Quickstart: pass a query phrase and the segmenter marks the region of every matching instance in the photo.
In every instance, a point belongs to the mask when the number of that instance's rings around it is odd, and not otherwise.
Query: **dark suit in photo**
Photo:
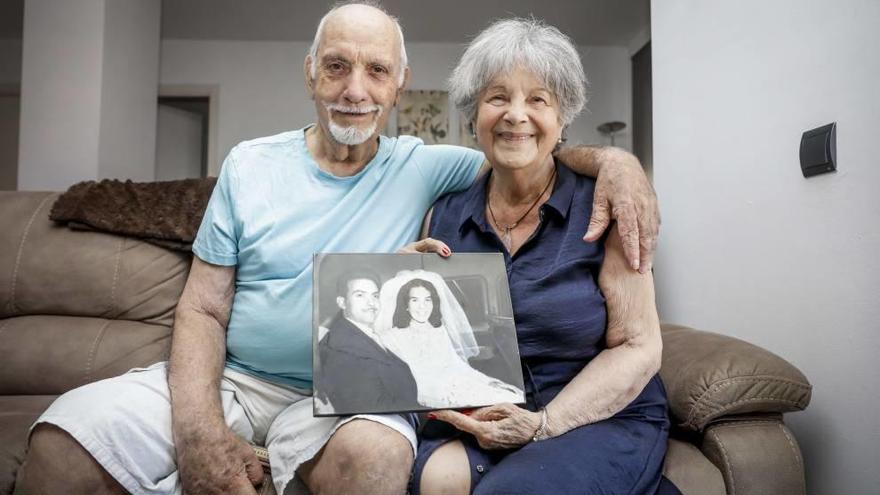
[[[418,408],[416,383],[408,365],[393,353],[381,347],[378,343],[339,313],[327,327],[328,331],[318,344],[319,368],[316,372],[316,393],[318,397],[329,402],[337,414],[404,411]]]

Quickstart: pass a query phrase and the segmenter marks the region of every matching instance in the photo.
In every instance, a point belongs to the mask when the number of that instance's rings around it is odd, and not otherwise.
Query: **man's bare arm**
[[[660,217],[656,195],[638,159],[627,151],[614,147],[580,145],[562,148],[555,154],[559,160],[578,174],[596,178],[596,184],[590,222],[584,240],[591,243],[599,240],[613,220],[617,222],[622,240],[624,252],[631,268],[643,274],[650,271],[660,225]],[[489,161],[483,161],[475,180],[485,175],[491,167]]]
[[[225,425],[219,394],[219,385],[225,360],[226,345],[225,334],[231,308],[234,286],[235,268],[211,265],[194,256],[189,277],[176,309],[168,378],[174,414],[173,418],[175,434],[181,433],[195,422],[212,426]]]
[[[254,453],[246,443],[235,436],[225,423],[220,396],[220,382],[225,362],[226,346],[226,329],[233,301],[236,268],[209,264],[194,256],[190,274],[176,310],[168,377],[172,406],[172,427],[181,479],[185,491],[193,493],[256,493],[252,485],[262,481],[262,469]]]
[[[590,224],[584,239],[589,242],[598,241],[613,220],[617,222],[622,240],[624,252],[630,266],[644,274],[650,271],[660,224],[660,218],[656,195],[638,159],[630,153],[620,148],[582,145],[560,149],[556,155],[564,164],[579,174],[597,178]]]

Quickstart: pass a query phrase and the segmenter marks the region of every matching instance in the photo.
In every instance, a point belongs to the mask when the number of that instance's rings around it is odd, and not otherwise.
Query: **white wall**
[[[161,2],[157,0],[107,0],[105,6],[103,77],[98,178],[120,178],[138,181],[151,181],[155,179],[155,164],[158,80],[160,43],[160,20]]]
[[[307,42],[274,42],[163,40],[162,45],[160,80],[161,85],[219,85],[219,129],[215,163],[209,163],[209,173],[215,175],[223,158],[234,145],[243,140],[300,127],[315,120],[314,103],[307,97],[302,74],[302,62],[308,47]],[[631,69],[627,47],[582,47],[581,51],[587,75],[591,82],[589,108],[573,125],[569,132],[570,142],[601,143],[604,139],[594,130],[598,124],[611,120],[620,120],[631,123]],[[409,89],[444,89],[446,79],[463,49],[462,45],[447,43],[410,43],[407,49],[413,75]],[[629,131],[621,134],[616,144],[629,148],[632,144]]]
[[[23,37],[18,182],[19,190],[62,190],[78,181],[103,178],[153,180],[155,176],[155,144],[158,78],[160,0],[26,0]]]
[[[880,126],[880,98],[877,94],[880,3],[874,0],[701,2],[666,0],[652,3],[652,33],[654,101],[654,175],[664,220],[655,270],[661,318],[733,335],[769,348],[802,369],[814,385],[813,402],[806,411],[786,416],[804,451],[809,494],[876,493],[880,484],[880,396],[877,392],[880,348],[880,177],[876,141]],[[797,158],[801,132],[834,121],[838,122],[838,173],[803,179]]]
[[[104,16],[104,0],[79,0],[75,2],[53,2],[45,0],[27,0],[25,6],[21,90],[21,110],[19,150],[18,188],[22,190],[63,190],[76,181],[97,177],[98,140],[101,106]]]

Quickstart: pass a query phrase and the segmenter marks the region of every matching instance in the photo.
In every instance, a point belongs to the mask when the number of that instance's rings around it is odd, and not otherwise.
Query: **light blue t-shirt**
[[[360,173],[350,177],[338,177],[321,170],[308,151],[303,129],[239,143],[225,160],[193,246],[193,253],[208,263],[237,267],[234,299],[227,331],[227,365],[270,380],[305,388],[312,388],[312,259],[315,252],[392,252],[417,238],[425,211],[444,193],[465,189],[473,182],[484,159],[484,154],[461,147],[438,145],[427,146],[418,138],[404,136],[397,138],[381,137],[377,154]]]

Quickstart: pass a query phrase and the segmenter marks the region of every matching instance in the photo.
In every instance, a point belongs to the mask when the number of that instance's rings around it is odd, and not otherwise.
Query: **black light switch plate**
[[[810,130],[803,133],[800,145],[800,162],[803,175],[807,177],[836,171],[836,122]]]

